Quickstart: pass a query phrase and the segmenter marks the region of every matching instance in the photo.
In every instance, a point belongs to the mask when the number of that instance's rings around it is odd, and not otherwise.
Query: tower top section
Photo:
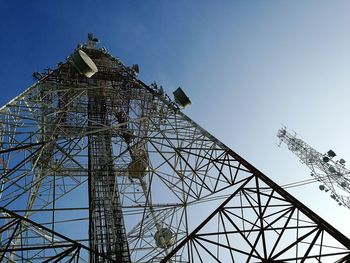
[[[78,73],[88,78],[92,78],[96,80],[119,80],[124,77],[128,76],[129,79],[133,79],[137,77],[139,70],[138,64],[133,65],[130,67],[125,66],[121,60],[113,56],[109,53],[105,47],[99,47],[97,44],[99,43],[99,39],[95,37],[92,33],[88,33],[88,37],[86,43],[79,43],[76,48],[73,54],[70,55],[67,59],[70,65],[74,66]]]
[[[292,135],[287,131],[286,127],[284,127],[278,131],[277,136],[280,140],[280,144],[285,143],[290,151],[294,153],[298,157],[302,163],[306,164],[311,171],[311,175],[322,184],[318,185],[320,190],[326,192],[330,191],[330,197],[336,201],[340,205],[342,205],[350,209],[350,171],[345,166],[345,160],[343,159],[336,160],[336,154],[332,149],[323,154],[319,152],[304,141],[296,137],[296,134]]]

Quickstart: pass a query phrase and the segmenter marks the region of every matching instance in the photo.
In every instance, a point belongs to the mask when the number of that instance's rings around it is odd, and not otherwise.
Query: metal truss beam
[[[1,262],[9,261],[14,262],[28,262],[28,260],[35,262],[40,260],[42,262],[60,262],[60,260],[64,260],[64,262],[80,262],[81,257],[80,256],[81,251],[84,250],[91,254],[95,254],[102,258],[106,262],[114,262],[113,259],[99,253],[84,245],[65,236],[31,220],[4,208],[5,207],[0,207],[0,219],[2,227],[0,229],[0,234],[2,243],[2,247],[0,249],[0,258]],[[20,242],[14,244],[13,240],[17,235],[21,238]],[[24,240],[29,238],[36,241],[35,243],[29,244]],[[45,240],[45,242],[41,242],[40,240]]]

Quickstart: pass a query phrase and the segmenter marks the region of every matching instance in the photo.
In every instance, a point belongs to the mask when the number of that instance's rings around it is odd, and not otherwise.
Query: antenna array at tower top
[[[289,133],[285,127],[278,131],[277,137],[279,138],[281,142],[285,143],[290,151],[294,153],[301,161],[302,163],[306,164],[311,171],[311,175],[320,182],[319,189],[330,195],[330,198],[334,199],[340,206],[344,206],[350,209],[350,171],[345,166],[345,160],[341,158],[339,160],[334,151],[330,150],[323,154],[319,152],[310,146],[304,141],[296,137],[296,134]]]

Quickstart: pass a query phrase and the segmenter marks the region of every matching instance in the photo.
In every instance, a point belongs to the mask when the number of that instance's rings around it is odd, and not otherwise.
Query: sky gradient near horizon
[[[280,185],[310,179],[309,170],[285,147],[278,148],[277,130],[283,125],[298,132],[299,136],[322,153],[332,149],[350,164],[350,125],[348,121],[350,90],[350,2],[342,0],[332,1],[214,1],[135,1],[79,1],[0,1],[1,66],[0,71],[0,105],[4,104],[33,83],[32,73],[49,67],[53,68],[71,54],[78,43],[85,42],[88,32],[93,32],[112,55],[118,57],[128,65],[138,63],[140,67],[139,79],[149,84],[155,81],[163,86],[169,95],[180,85],[187,93],[194,104],[184,112],[191,118]],[[349,210],[339,206],[326,194],[318,190],[318,183],[287,190],[293,195],[350,238]]]

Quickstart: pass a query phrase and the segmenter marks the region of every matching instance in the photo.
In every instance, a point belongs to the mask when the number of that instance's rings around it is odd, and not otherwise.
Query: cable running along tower
[[[290,151],[294,153],[299,158],[302,163],[306,164],[311,171],[311,175],[320,182],[319,188],[321,191],[330,192],[330,197],[336,201],[340,206],[344,206],[350,209],[350,171],[345,166],[345,160],[343,159],[336,160],[336,155],[333,150],[329,150],[327,153],[323,154],[314,149],[302,140],[291,134],[284,127],[278,131],[277,136],[281,142],[285,143]]]
[[[0,108],[0,262],[243,262],[347,262],[350,257],[350,240],[241,157],[181,112],[181,108],[189,104],[189,100],[180,87],[174,92],[174,102],[155,83],[149,86],[137,79],[138,66],[127,67],[117,58],[110,55],[107,50],[96,45],[97,40],[90,34],[86,44],[78,46],[65,62],[59,63],[56,69],[34,74],[37,82]]]

